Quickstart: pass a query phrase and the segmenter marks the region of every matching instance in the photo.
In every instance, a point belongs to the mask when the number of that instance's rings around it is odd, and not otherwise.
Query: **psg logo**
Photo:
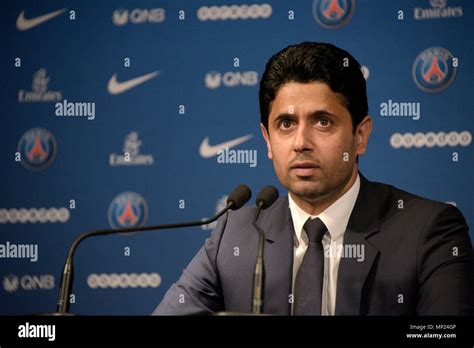
[[[51,132],[42,128],[32,128],[25,132],[19,141],[17,150],[21,157],[21,163],[26,168],[33,171],[40,171],[49,167],[55,159],[57,151],[57,144],[55,138]]]
[[[134,192],[123,192],[116,196],[111,203],[109,207],[108,216],[109,222],[112,228],[124,228],[141,226],[146,223],[148,216],[148,207],[146,202],[142,196]]]
[[[455,66],[452,53],[446,49],[441,47],[432,47],[424,50],[417,56],[414,62],[412,71],[413,79],[416,84],[423,92],[434,93],[440,92],[449,87],[454,80],[457,72],[457,67]]]
[[[312,7],[313,16],[315,20],[318,24],[324,28],[329,29],[338,29],[346,25],[351,19],[354,13],[355,9],[355,0],[314,0]]]

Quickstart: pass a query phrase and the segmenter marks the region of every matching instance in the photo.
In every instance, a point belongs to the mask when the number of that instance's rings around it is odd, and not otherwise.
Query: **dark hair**
[[[291,45],[271,57],[267,63],[260,83],[259,96],[261,119],[262,124],[268,129],[268,121],[271,105],[280,87],[287,82],[309,83],[318,81],[328,84],[332,91],[340,95],[342,103],[348,110],[352,118],[353,132],[356,127],[368,113],[368,105],[366,91],[366,83],[359,62],[350,54],[346,51],[328,43],[305,42],[295,45]]]

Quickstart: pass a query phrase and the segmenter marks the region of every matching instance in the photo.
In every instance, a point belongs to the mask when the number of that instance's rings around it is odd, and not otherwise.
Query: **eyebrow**
[[[322,116],[338,118],[337,117],[337,115],[330,112],[326,110],[316,110],[309,114],[309,117],[324,117]],[[272,123],[278,123],[280,120],[288,118],[295,118],[295,114],[293,113],[281,113],[276,116],[274,122]]]

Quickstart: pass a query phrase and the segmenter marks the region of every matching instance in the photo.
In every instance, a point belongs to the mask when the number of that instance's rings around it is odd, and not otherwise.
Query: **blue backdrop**
[[[193,220],[212,216],[235,186],[244,182],[256,193],[266,184],[274,184],[285,194],[274,174],[259,128],[258,83],[268,58],[284,47],[304,41],[330,42],[351,52],[363,64],[367,81],[369,110],[375,124],[368,151],[360,160],[361,171],[371,180],[386,182],[419,195],[457,205],[470,225],[474,224],[472,131],[474,48],[472,37],[474,2],[457,0],[379,1],[360,0],[268,1],[60,1],[3,1],[1,28],[1,72],[4,79],[1,91],[0,164],[2,178],[0,188],[0,314],[22,314],[54,310],[62,267],[69,243],[80,233],[92,229]],[[76,268],[71,311],[80,314],[149,315],[211,232],[212,226],[102,237],[87,240],[76,249]],[[248,156],[235,164],[212,153],[216,145],[234,140],[230,148]]]

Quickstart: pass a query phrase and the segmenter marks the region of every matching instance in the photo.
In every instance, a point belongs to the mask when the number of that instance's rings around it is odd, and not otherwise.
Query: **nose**
[[[313,142],[312,135],[313,137],[312,129],[311,125],[305,122],[299,125],[297,130],[295,134],[294,143],[294,152],[311,152],[313,149]]]

